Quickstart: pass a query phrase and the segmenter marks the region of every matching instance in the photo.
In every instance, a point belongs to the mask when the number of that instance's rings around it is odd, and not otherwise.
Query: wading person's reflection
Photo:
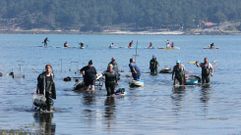
[[[34,113],[34,118],[36,123],[39,124],[40,128],[40,134],[52,135],[56,134],[55,133],[56,126],[55,123],[52,123],[53,113]]]
[[[91,94],[83,94],[83,104],[86,105],[93,105],[95,103],[96,99],[95,100],[95,95]]]
[[[115,97],[109,96],[111,97],[107,97],[105,101],[105,114],[104,116],[107,122],[107,124],[106,122],[108,128],[110,128],[113,120],[114,117],[115,119]]]
[[[182,108],[182,105],[183,99],[185,95],[185,88],[181,87],[177,87],[177,88],[174,87],[172,91],[172,95],[171,95],[173,107],[173,112],[177,115],[178,115]]]
[[[210,94],[211,88],[209,84],[205,84],[207,85],[202,86],[201,90],[200,93],[201,91],[200,96],[200,101],[205,104],[206,107],[210,98]]]

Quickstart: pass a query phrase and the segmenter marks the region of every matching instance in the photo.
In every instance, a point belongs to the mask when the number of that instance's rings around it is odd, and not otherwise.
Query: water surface
[[[0,129],[4,130],[13,129],[22,129],[30,132],[37,133],[43,132],[55,134],[157,134],[241,134],[241,106],[240,75],[241,71],[240,62],[241,57],[240,50],[241,36],[171,36],[151,35],[45,35],[0,34],[0,71],[5,74],[0,79]],[[79,76],[78,69],[87,64],[91,58],[98,72],[103,72],[113,55],[116,59],[120,69],[124,71],[121,75],[120,87],[124,87],[128,94],[124,97],[107,98],[105,88],[101,90],[96,90],[95,94],[73,92],[72,89],[74,82],[62,82],[63,77],[70,76]],[[149,61],[154,54],[156,56],[161,67],[168,66],[172,67],[177,59],[181,60],[189,72],[195,74],[200,74],[200,69],[188,63],[190,61],[197,60],[202,61],[204,57],[208,57],[211,61],[215,61],[215,71],[211,85],[207,87],[195,86],[188,86],[185,90],[179,89],[173,89],[172,84],[171,76],[160,74],[157,76],[150,76],[148,73]],[[57,99],[54,105],[57,111],[52,114],[41,114],[35,113],[32,109],[32,94],[36,87],[36,79],[38,74],[42,72],[45,64],[49,63],[53,65],[57,90]],[[132,39],[138,46],[137,64],[142,70],[142,78],[145,83],[145,88],[131,89],[127,86],[130,79],[125,76],[129,74],[128,64],[129,60],[135,53],[135,49],[108,49],[108,45],[112,42],[125,48]],[[167,51],[158,49],[144,49],[151,40],[155,47],[163,47],[167,39],[174,41],[176,46],[180,47],[180,50]],[[72,47],[79,47],[78,42],[84,42],[88,47],[85,49],[70,48],[66,49],[61,47],[66,40]],[[213,42],[221,49],[211,50],[201,49],[212,42]],[[19,75],[25,75],[24,79],[19,78],[13,79],[6,74],[13,71]],[[48,48],[38,47],[46,36],[50,39]]]

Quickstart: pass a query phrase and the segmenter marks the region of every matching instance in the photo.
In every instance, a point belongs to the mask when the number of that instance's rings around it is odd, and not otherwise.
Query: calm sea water
[[[44,132],[54,134],[146,134],[237,134],[241,134],[241,92],[240,88],[241,60],[241,36],[172,36],[150,35],[44,35],[2,34],[0,37],[0,71],[4,74],[0,79],[0,130],[9,129],[21,129],[36,133]],[[116,58],[120,69],[124,71],[121,75],[120,87],[124,87],[128,93],[123,97],[107,98],[105,88],[101,90],[96,90],[96,94],[80,93],[72,92],[73,82],[63,82],[62,79],[67,76],[81,76],[75,73],[91,59],[99,72],[103,72],[112,56]],[[172,67],[177,59],[181,60],[189,72],[195,74],[200,74],[200,69],[191,64],[188,64],[189,61],[197,60],[202,61],[204,57],[208,57],[210,61],[215,61],[214,65],[215,71],[210,87],[193,86],[189,86],[184,90],[173,89],[172,84],[171,75],[166,75],[150,76],[148,73],[149,61],[153,55],[156,56],[160,64],[160,68],[167,66]],[[45,64],[49,63],[53,65],[57,90],[57,99],[54,105],[56,110],[53,114],[39,114],[34,112],[32,108],[32,94],[36,87],[36,79],[38,74],[42,72]],[[125,47],[132,39],[138,47],[137,65],[142,69],[142,79],[145,83],[145,88],[129,89],[128,84],[129,78],[125,77],[129,74],[128,61],[135,53],[135,49],[108,49],[108,45],[113,42],[119,46]],[[176,46],[180,47],[180,50],[143,49],[151,41],[155,47],[164,47],[167,39],[174,41]],[[87,49],[67,48],[69,49],[62,48],[65,40],[73,47],[79,47],[78,42],[83,42],[87,45]],[[45,48],[39,47],[42,41],[45,37],[49,38],[51,47]],[[202,49],[212,42],[214,42],[219,49],[214,50]],[[13,70],[18,76],[25,75],[24,79],[19,78],[13,79],[7,74]]]

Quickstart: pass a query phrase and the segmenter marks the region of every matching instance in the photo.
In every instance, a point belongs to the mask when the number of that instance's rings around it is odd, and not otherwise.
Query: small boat
[[[168,67],[166,67],[162,69],[159,71],[159,73],[168,74],[172,73],[172,68]]]
[[[92,91],[88,89],[85,85],[83,81],[77,81],[74,86],[73,90],[76,91]],[[102,74],[98,73],[96,78],[95,85],[95,89],[102,89],[103,83],[104,83],[104,79]]]
[[[220,49],[216,47],[208,47],[206,48],[202,48],[205,49]]]
[[[77,83],[75,84],[73,90],[76,91],[86,91],[87,89],[87,88],[84,83],[85,82],[80,81],[79,82],[75,82]]]
[[[155,49],[155,47],[146,47],[143,49]]]
[[[180,47],[161,47],[157,49],[171,50],[180,50]]]
[[[196,85],[200,83],[201,82],[201,78],[199,76],[195,75],[190,75],[186,77],[186,80],[185,85]]]
[[[129,82],[129,86],[132,87],[144,87],[144,82],[139,80],[132,80]]]
[[[117,49],[121,47],[113,46],[109,46],[109,49]]]

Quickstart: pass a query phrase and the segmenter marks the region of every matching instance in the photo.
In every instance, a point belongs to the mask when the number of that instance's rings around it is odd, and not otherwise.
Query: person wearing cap
[[[112,57],[110,63],[107,65],[109,66],[109,64],[111,64],[113,65],[113,69],[116,73],[117,75],[117,79],[120,80],[120,76],[119,72],[118,65],[114,57]]]
[[[158,68],[159,64],[155,56],[153,54],[152,58],[149,63],[150,63],[149,67],[151,75],[157,75],[158,73]]]
[[[88,65],[83,67],[83,68],[80,69],[80,72],[83,76],[84,80],[84,84],[87,88],[87,90],[95,90],[95,89],[94,85],[96,80],[97,72],[94,66],[93,67],[93,63],[91,59],[88,63]]]
[[[140,70],[137,66],[134,59],[132,57],[130,60],[129,67],[132,74],[133,79],[138,81],[139,80],[141,75]]]
[[[180,60],[178,60],[177,59],[176,64],[173,68],[172,76],[172,80],[174,80],[173,86],[174,85],[178,85],[176,84],[183,85],[185,84],[185,69],[183,63],[182,65]]]
[[[198,63],[198,61],[195,62],[197,63],[195,63],[197,67],[201,67],[202,71],[201,70],[202,84],[207,83],[211,82],[210,81],[210,76],[214,75],[213,74],[213,68],[212,64],[208,62],[208,58],[206,57],[205,56],[204,61],[203,63]]]
[[[107,96],[110,96],[115,94],[115,88],[117,84],[118,78],[117,79],[117,74],[114,70],[114,66],[111,64],[109,64],[107,68],[107,69],[103,74],[105,77],[105,85],[107,93]]]

